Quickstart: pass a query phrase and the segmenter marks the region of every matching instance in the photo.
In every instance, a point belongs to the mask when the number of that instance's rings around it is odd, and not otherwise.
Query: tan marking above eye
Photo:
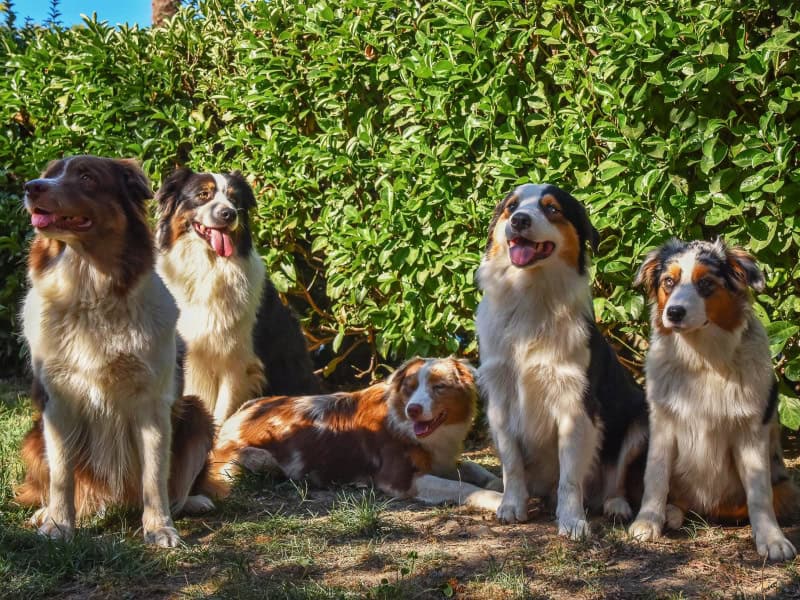
[[[551,216],[561,212],[562,209],[560,204],[554,196],[550,194],[545,194],[541,199],[540,203],[542,208],[546,215]]]
[[[508,198],[505,204],[504,211],[507,214],[509,214],[516,210],[519,205],[519,197],[515,194]]]

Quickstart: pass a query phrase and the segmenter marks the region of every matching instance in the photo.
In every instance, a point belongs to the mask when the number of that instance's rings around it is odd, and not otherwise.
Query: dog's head
[[[477,391],[473,368],[467,363],[454,358],[436,359],[415,358],[406,362],[393,373],[388,381],[390,413],[395,424],[404,427],[411,427],[417,439],[434,438],[442,426],[451,425],[464,426],[467,431],[474,416],[477,399]]]
[[[583,275],[587,264],[587,241],[595,250],[599,241],[598,231],[592,226],[583,206],[568,193],[553,185],[525,184],[516,188],[497,205],[490,227],[485,260],[505,261],[518,269],[532,269],[556,264],[559,260]]]
[[[153,196],[149,182],[135,161],[80,155],[51,162],[39,178],[29,181],[25,185],[25,207],[31,215],[31,222],[37,233],[37,240],[31,248],[31,265],[34,270],[45,267],[54,256],[59,244],[66,244],[77,248],[104,272],[115,271],[127,281],[152,261],[152,237],[146,220],[145,201]]]
[[[748,287],[760,292],[764,287],[764,277],[754,260],[748,253],[739,248],[729,248],[720,240],[713,242],[698,241],[686,242],[673,239],[647,255],[636,276],[635,284],[644,286],[655,309],[654,323],[663,333],[693,331],[711,324],[732,332],[741,325],[749,298]]]
[[[184,167],[174,172],[164,183],[156,195],[159,207],[156,239],[159,250],[167,251],[177,242],[182,239],[204,244],[208,251],[224,259],[236,254],[246,257],[252,246],[248,211],[257,205],[252,189],[242,175],[236,172],[226,174],[210,173],[196,173]]]

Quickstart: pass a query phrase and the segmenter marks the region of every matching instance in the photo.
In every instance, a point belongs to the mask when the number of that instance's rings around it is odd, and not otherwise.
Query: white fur
[[[50,474],[49,500],[39,532],[50,537],[70,537],[75,527],[74,471],[76,447],[80,441],[88,447],[88,460],[98,475],[107,482],[113,499],[124,501],[124,482],[134,477],[142,481],[140,492],[144,504],[143,523],[146,540],[165,546],[175,546],[179,539],[170,517],[167,490],[171,431],[170,412],[175,398],[174,381],[176,304],[154,272],[146,273],[131,291],[122,296],[111,289],[111,282],[69,246],[42,274],[31,273],[31,286],[23,306],[24,333],[29,344],[34,374],[42,383],[49,397],[43,413],[45,443]]]
[[[675,281],[675,286],[666,303],[662,315],[662,321],[665,328],[679,328],[688,330],[695,329],[705,326],[708,322],[705,306],[705,302],[698,292],[692,278],[697,256],[697,251],[689,251],[680,257],[677,263],[681,270],[680,281]],[[686,309],[686,316],[678,322],[671,321],[668,315],[669,309],[674,306]]]
[[[161,253],[158,263],[158,270],[175,298],[180,311],[177,328],[187,347],[184,393],[200,396],[219,425],[246,401],[260,394],[264,383],[263,366],[253,349],[253,331],[266,277],[263,262],[253,249],[247,256],[232,255],[228,258],[219,258],[202,238],[190,231],[178,239],[168,251]]]
[[[589,533],[583,502],[584,485],[594,466],[602,435],[586,413],[583,400],[590,357],[589,334],[585,319],[591,312],[588,276],[579,274],[558,255],[563,241],[557,228],[534,217],[532,239],[554,241],[556,249],[551,256],[523,270],[513,266],[507,256],[505,223],[499,221],[493,233],[498,254],[483,260],[477,276],[485,294],[478,309],[476,322],[481,356],[479,380],[488,397],[488,418],[503,465],[504,496],[496,515],[501,522],[526,521],[529,496],[550,495],[557,491],[559,533],[576,539]],[[528,271],[537,268],[535,276]]]
[[[657,539],[668,517],[673,527],[682,520],[682,513],[668,512],[667,499],[672,499],[684,509],[702,514],[711,512],[721,504],[738,504],[746,501],[758,552],[774,560],[789,560],[797,552],[778,527],[773,508],[770,472],[770,423],[762,423],[773,378],[766,332],[748,307],[744,321],[738,329],[728,332],[711,323],[700,329],[678,333],[664,334],[659,332],[654,321],[651,346],[646,362],[647,396],[650,407],[651,439],[645,477],[645,492],[640,512],[630,529],[631,535],[642,540]]]

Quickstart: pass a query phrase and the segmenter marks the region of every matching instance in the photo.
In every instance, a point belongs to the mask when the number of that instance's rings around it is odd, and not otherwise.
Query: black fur
[[[772,418],[775,412],[777,406],[778,398],[778,385],[777,381],[773,381],[773,383],[770,389],[768,401],[765,411],[763,419],[763,424],[767,424]]]
[[[626,432],[634,423],[638,423],[646,429],[648,424],[648,412],[644,391],[636,384],[631,375],[622,365],[610,344],[602,335],[592,320],[587,317],[586,324],[590,333],[589,343],[591,360],[587,374],[588,384],[584,397],[584,404],[589,415],[596,420],[598,416],[603,425],[603,439],[600,451],[600,458],[603,463],[614,462],[619,455]]]
[[[297,319],[293,312],[282,303],[272,282],[267,279],[253,334],[254,351],[264,364],[267,386],[264,395],[293,395],[318,394],[320,390],[320,382],[313,372],[313,367],[307,349],[306,342]]]

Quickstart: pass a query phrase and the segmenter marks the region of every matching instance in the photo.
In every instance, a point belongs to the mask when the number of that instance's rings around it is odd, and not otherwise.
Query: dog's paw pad
[[[589,524],[586,520],[581,518],[582,519],[572,519],[559,522],[558,533],[560,536],[567,537],[572,540],[581,540],[591,537],[591,532]]]
[[[661,533],[661,526],[657,523],[653,521],[642,519],[638,519],[632,523],[628,530],[629,535],[634,539],[638,541],[651,541],[660,537]]]
[[[618,496],[619,497],[608,498],[604,503],[604,513],[608,518],[616,520],[617,519],[625,521],[629,520],[632,516],[632,511],[630,505],[624,497]]]
[[[157,529],[145,532],[144,537],[146,543],[155,545],[166,548],[175,548],[181,541],[177,531],[174,527],[166,526]]]

